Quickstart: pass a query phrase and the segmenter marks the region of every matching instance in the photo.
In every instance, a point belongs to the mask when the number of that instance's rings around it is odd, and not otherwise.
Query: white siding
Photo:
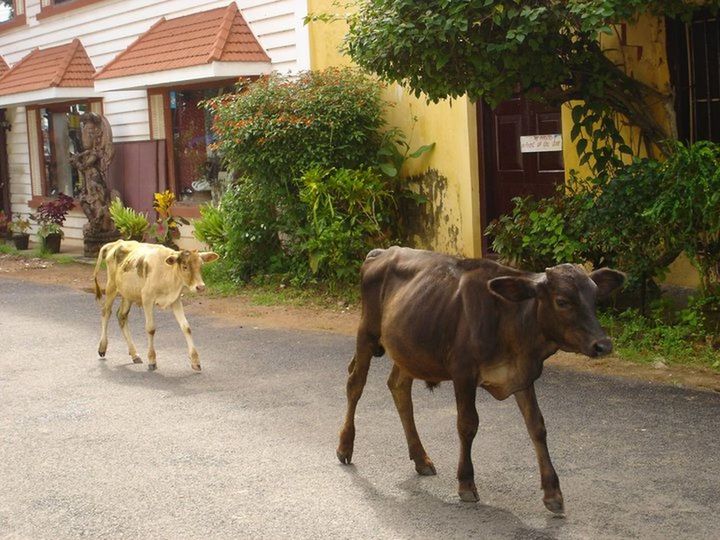
[[[11,66],[35,48],[44,48],[67,43],[76,37],[80,39],[96,69],[100,69],[162,17],[170,18],[227,6],[229,0],[106,0],[54,16],[38,20],[37,15],[41,9],[40,0],[25,0],[27,25],[0,34],[0,53]],[[309,60],[301,18],[306,13],[305,0],[235,0],[248,24],[270,57],[274,68],[282,73],[307,68]],[[103,109],[113,128],[113,137],[118,142],[150,139],[147,95],[143,90],[103,93]],[[28,213],[27,201],[32,195],[28,138],[24,107],[9,110],[9,118],[13,119],[13,126],[8,139],[8,157],[10,166],[12,207],[14,212]],[[82,234],[80,217],[68,221],[67,236],[80,238]]]

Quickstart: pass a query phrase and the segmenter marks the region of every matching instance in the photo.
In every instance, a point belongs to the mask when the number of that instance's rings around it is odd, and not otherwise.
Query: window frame
[[[105,0],[70,0],[56,5],[55,0],[42,0],[40,12],[37,15],[37,19],[39,20],[56,15],[91,5]]]
[[[13,0],[13,4],[15,15],[10,19],[6,21],[0,22],[0,33],[4,32],[11,29],[26,25],[25,0]],[[18,13],[19,10],[22,13]]]
[[[91,112],[95,103],[99,103],[102,110],[102,98],[79,98],[81,99],[66,101],[35,104],[26,107],[26,111],[35,110],[35,121],[36,139],[39,151],[38,154],[39,161],[33,165],[39,170],[41,193],[33,193],[29,206],[33,207],[43,202],[55,198],[49,192],[48,180],[45,168],[44,156],[42,127],[40,110],[46,108],[55,108],[68,107],[80,103],[86,104]]]

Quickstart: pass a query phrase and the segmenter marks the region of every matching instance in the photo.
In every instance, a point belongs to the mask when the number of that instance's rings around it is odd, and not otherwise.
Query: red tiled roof
[[[0,56],[0,77],[6,72],[10,69],[8,65],[4,59]]]
[[[98,72],[95,79],[107,79],[202,65],[215,61],[226,62],[269,62],[270,59],[254,36],[235,3],[231,2],[228,6],[168,20],[162,18],[133,43]]]
[[[35,49],[17,63],[0,77],[0,96],[45,89],[53,87],[86,87],[93,88],[94,67],[80,41],[76,39],[69,43],[64,45],[43,49]]]

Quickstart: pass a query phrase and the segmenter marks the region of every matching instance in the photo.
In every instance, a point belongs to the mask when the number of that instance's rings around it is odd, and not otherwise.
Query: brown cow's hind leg
[[[128,321],[128,315],[133,303],[123,298],[117,312],[118,322],[124,337],[125,337],[128,348],[128,352],[132,359],[133,363],[139,364],[143,361],[138,354],[135,346],[127,323]]]
[[[469,502],[477,502],[479,498],[474,479],[474,470],[471,458],[471,447],[478,428],[479,422],[476,407],[476,377],[460,377],[453,379],[457,408],[457,427],[460,439],[461,447],[457,476],[458,480],[458,493],[462,501]]]
[[[394,364],[387,383],[392,395],[401,420],[407,441],[410,459],[414,461],[416,471],[421,475],[427,476],[436,474],[435,466],[428,456],[422,444],[416,429],[413,412],[412,393],[413,378],[403,372]]]
[[[547,509],[554,513],[559,514],[564,513],[564,504],[558,477],[550,459],[546,441],[546,430],[543,417],[537,402],[534,385],[530,385],[527,389],[516,392],[515,397],[523,416],[529,434],[535,448],[541,475],[541,486],[544,492],[543,501]]]
[[[336,454],[341,463],[350,465],[353,452],[355,433],[355,427],[354,420],[357,404],[362,394],[366,382],[373,351],[379,344],[364,332],[359,330],[356,345],[356,353],[348,367],[349,374],[346,387],[347,399],[347,409],[344,424],[340,433],[339,444]]]

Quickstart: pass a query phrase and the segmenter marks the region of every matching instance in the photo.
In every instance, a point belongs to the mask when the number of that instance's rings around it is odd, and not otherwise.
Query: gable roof
[[[113,90],[100,82],[162,72],[175,72],[177,80],[199,80],[211,78],[201,76],[209,70],[188,70],[189,68],[206,67],[215,63],[234,64],[236,76],[265,73],[269,70],[270,59],[251,31],[236,4],[232,2],[228,6],[167,20],[163,17],[127,48],[101,69],[95,77],[96,86]],[[159,86],[163,83],[151,80],[142,87]],[[116,81],[119,85],[128,84],[120,81]],[[176,73],[184,69],[186,73]],[[168,84],[176,81],[168,80]]]
[[[78,98],[95,97],[93,83],[94,67],[81,43],[77,38],[71,42],[63,45],[42,49],[35,49],[6,71],[0,78],[0,106],[28,104],[38,102]]]
[[[6,61],[0,56],[0,77],[6,73],[10,68]]]

